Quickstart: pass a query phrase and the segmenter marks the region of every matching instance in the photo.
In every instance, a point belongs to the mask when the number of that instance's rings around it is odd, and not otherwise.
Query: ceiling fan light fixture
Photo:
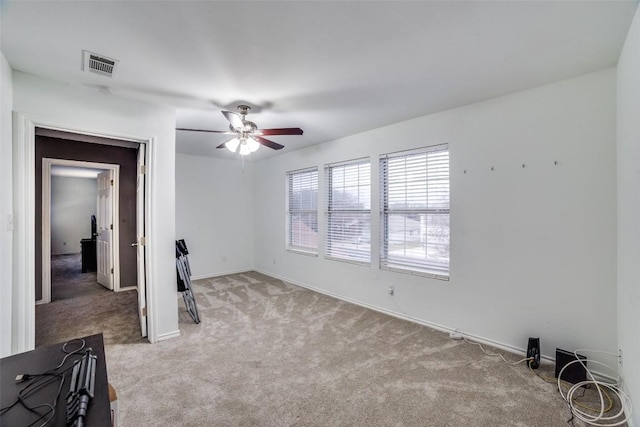
[[[250,107],[246,105],[238,105],[239,113],[235,113],[230,111],[222,111],[223,116],[229,121],[229,130],[225,131],[201,129],[176,128],[176,130],[185,131],[191,131],[215,133],[229,135],[236,135],[233,139],[219,144],[215,149],[227,148],[230,152],[238,153],[244,156],[256,151],[263,145],[270,149],[279,150],[285,147],[263,136],[290,135],[302,135],[303,131],[299,128],[277,128],[261,129],[253,122],[245,119]]]
[[[253,152],[257,151],[260,146],[260,144],[256,140],[252,138],[248,138],[247,141],[247,145],[250,151],[250,152],[254,153]]]
[[[240,145],[240,147],[239,154],[245,156],[251,153],[251,151],[246,141],[243,141]]]
[[[230,151],[235,153],[236,152],[239,145],[240,145],[240,141],[236,138],[233,138],[225,143],[226,149],[227,147]]]

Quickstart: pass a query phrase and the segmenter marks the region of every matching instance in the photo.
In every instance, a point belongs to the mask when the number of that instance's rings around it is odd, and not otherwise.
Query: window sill
[[[385,266],[381,265],[379,269],[395,272],[425,277],[443,281],[449,281],[449,274],[432,272],[419,270],[415,270],[406,268],[390,266]]]
[[[287,251],[293,253],[308,256],[314,257],[318,257],[318,253],[316,252],[308,251],[300,249],[288,248],[287,247]]]
[[[354,260],[343,258],[329,256],[325,256],[325,259],[329,260],[334,261],[342,262],[352,264],[369,267],[371,266],[371,262],[369,262]]]

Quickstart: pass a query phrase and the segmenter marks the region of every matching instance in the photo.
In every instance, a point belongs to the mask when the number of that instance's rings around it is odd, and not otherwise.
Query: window
[[[448,280],[449,272],[450,218],[449,167],[448,145],[440,145],[421,149],[380,156],[381,202],[381,248],[380,265],[382,269],[396,270]]]
[[[325,251],[327,258],[370,264],[371,216],[371,176],[369,159],[363,159],[333,164],[325,166],[325,177],[326,181],[325,190],[325,208],[326,228]]]
[[[288,190],[287,203],[287,249],[313,254],[317,254],[318,242],[317,234],[318,230],[317,211],[318,181],[318,173],[317,168],[287,172],[287,186]]]

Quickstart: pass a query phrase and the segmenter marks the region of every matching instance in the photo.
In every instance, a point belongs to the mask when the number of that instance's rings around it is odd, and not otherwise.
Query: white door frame
[[[43,304],[51,302],[51,166],[61,166],[78,167],[101,170],[112,170],[114,178],[113,191],[114,196],[111,202],[111,206],[113,221],[113,249],[110,255],[112,257],[111,264],[114,269],[113,277],[114,291],[116,292],[120,291],[119,222],[119,173],[120,165],[116,164],[100,163],[52,158],[42,158],[42,284],[41,299],[34,302],[37,304]]]
[[[145,159],[146,150],[146,146],[141,144],[138,149],[136,179],[136,234],[137,278],[138,300],[138,310],[142,337],[148,337],[146,285],[146,277],[145,272],[147,263],[146,260],[146,254],[145,213],[147,210],[145,203],[146,199],[145,195],[146,169]]]
[[[145,206],[153,205],[153,176],[151,172],[155,165],[155,148],[157,137],[117,134],[107,131],[98,131],[83,128],[79,125],[59,122],[29,114],[13,112],[13,190],[14,204],[13,277],[12,281],[13,293],[13,314],[12,337],[12,354],[33,350],[35,346],[35,164],[35,127],[136,142],[146,144],[146,162],[148,174],[145,183]],[[148,251],[145,272],[146,277],[148,332],[149,342],[158,342],[156,327],[157,316],[154,305],[155,293],[153,275],[155,263],[154,251]],[[147,208],[145,214],[145,233],[147,240],[152,237],[149,232],[153,227],[153,216]]]

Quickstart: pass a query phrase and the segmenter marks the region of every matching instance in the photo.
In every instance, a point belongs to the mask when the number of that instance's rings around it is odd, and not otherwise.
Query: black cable
[[[18,392],[16,400],[10,405],[1,409],[0,410],[1,413],[5,413],[19,403],[23,404],[23,400],[27,398],[31,395],[39,390],[53,381],[52,379],[48,378],[44,381],[42,381],[41,377],[55,377],[59,374],[40,374],[33,376],[29,375],[27,380],[36,379],[32,382],[28,383],[23,389]]]
[[[50,415],[48,419],[44,423],[39,426],[42,427],[46,426],[49,422],[55,418],[56,410],[56,405],[61,393],[64,383],[64,375],[60,375],[60,381],[57,392],[52,404],[44,404],[40,406],[46,406],[51,408]],[[30,427],[34,425],[47,414],[44,414],[26,427]]]
[[[40,427],[46,426],[55,416],[57,403],[60,397],[64,383],[64,373],[74,367],[72,365],[58,372],[57,371],[64,366],[70,356],[79,353],[85,349],[86,343],[84,339],[74,339],[63,343],[61,350],[65,355],[62,360],[57,366],[39,374],[22,374],[23,381],[30,381],[22,390],[18,391],[16,400],[12,403],[4,408],[0,408],[0,415],[4,414],[19,404],[29,411],[34,413],[40,417],[25,427],[31,427],[48,415],[50,415]],[[44,403],[33,407],[29,406],[25,400],[32,395],[58,379],[59,383],[53,403]],[[79,345],[77,349],[68,350],[67,347],[77,341]],[[43,413],[36,411],[36,409],[46,407],[50,409]]]
[[[44,418],[48,416],[45,422],[40,425],[40,427],[46,426],[55,416],[55,406],[60,395],[64,382],[64,376],[61,372],[60,374],[49,374],[39,375],[36,381],[28,385],[18,393],[18,401],[23,407],[39,416],[34,421],[27,425],[27,427],[33,426]],[[45,403],[35,406],[29,406],[25,399],[49,384],[57,380],[59,383],[55,399],[51,404]],[[47,412],[41,413],[35,410],[42,407],[48,408]],[[47,378],[43,381],[41,380],[45,377]]]

